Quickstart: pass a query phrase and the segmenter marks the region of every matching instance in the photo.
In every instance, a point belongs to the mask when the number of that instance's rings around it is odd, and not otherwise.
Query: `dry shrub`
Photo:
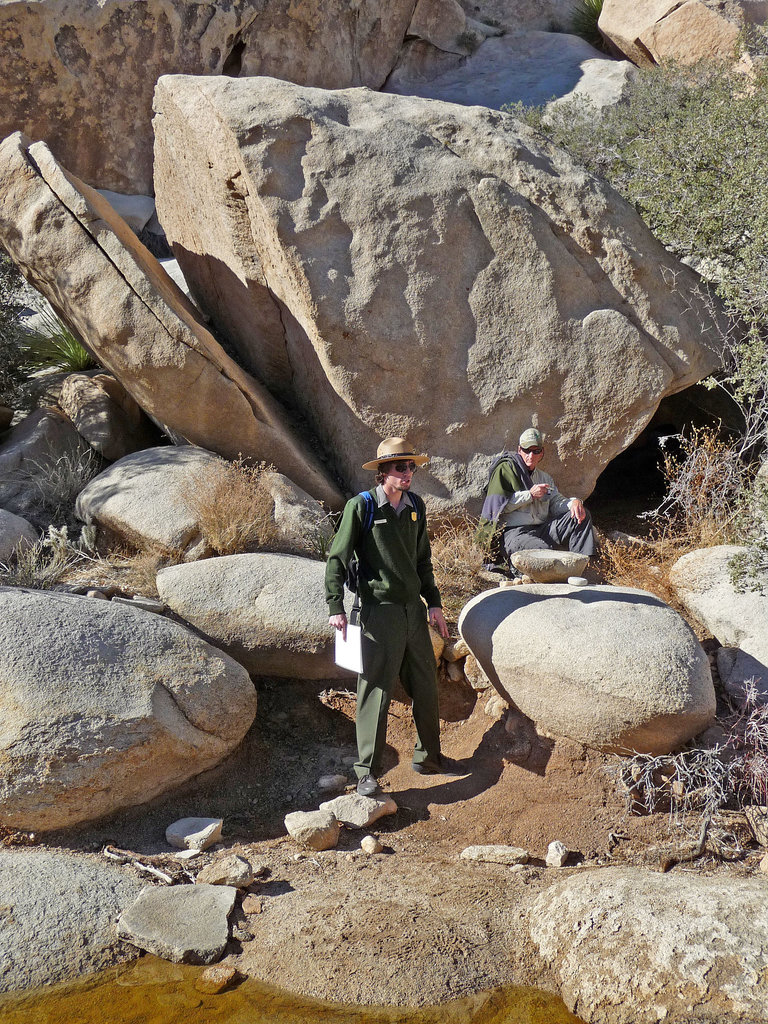
[[[677,559],[693,548],[678,539],[664,535],[653,541],[637,544],[633,544],[601,538],[596,563],[596,570],[603,582],[617,586],[632,587],[648,591],[674,607],[678,605],[675,593],[669,580],[669,572]]]
[[[466,602],[488,586],[487,582],[481,574],[486,555],[475,539],[477,523],[468,519],[439,521],[435,527],[432,542],[432,559],[436,582],[441,594],[446,618],[453,622],[457,621],[461,610]]]
[[[69,572],[66,578],[68,582],[108,591],[117,590],[125,594],[157,598],[156,576],[161,568],[183,562],[183,553],[159,546],[154,546],[138,552],[113,551],[103,558],[94,558],[85,566]]]
[[[248,466],[241,457],[233,462],[219,461],[189,473],[180,488],[180,498],[198,522],[202,536],[218,556],[256,550],[272,550],[276,545],[278,533],[274,518],[274,502],[261,477],[272,468],[263,463]]]

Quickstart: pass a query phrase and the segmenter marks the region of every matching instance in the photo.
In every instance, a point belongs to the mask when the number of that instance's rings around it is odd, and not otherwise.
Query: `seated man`
[[[579,498],[567,498],[559,492],[552,477],[538,468],[544,454],[542,434],[532,426],[521,434],[516,454],[505,452],[492,465],[480,522],[479,537],[487,541],[496,540],[506,562],[514,551],[539,548],[566,549],[591,557],[596,549],[590,516]]]

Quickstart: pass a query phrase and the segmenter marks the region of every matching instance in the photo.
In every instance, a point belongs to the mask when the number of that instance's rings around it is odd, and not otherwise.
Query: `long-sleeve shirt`
[[[429,608],[441,606],[440,594],[435,582],[425,515],[418,516],[413,497],[405,493],[398,511],[393,508],[380,487],[375,490],[376,508],[371,529],[365,533],[363,526],[365,500],[359,495],[347,502],[340,525],[331,545],[325,575],[326,598],[331,616],[343,612],[343,588],[349,562],[356,552],[360,563],[359,590],[362,604],[410,604],[423,597]]]

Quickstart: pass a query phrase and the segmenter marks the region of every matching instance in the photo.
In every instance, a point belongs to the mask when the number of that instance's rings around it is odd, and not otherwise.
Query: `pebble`
[[[320,792],[329,792],[342,790],[348,784],[348,778],[340,774],[331,774],[322,776],[318,779],[317,788]]]
[[[195,982],[195,989],[204,994],[217,994],[224,990],[230,983],[239,977],[239,973],[234,967],[228,966],[213,966],[205,969]]]
[[[362,851],[368,854],[375,854],[383,852],[383,847],[380,841],[375,836],[367,835],[361,840],[360,846]]]
[[[198,851],[203,850],[213,845],[221,839],[223,819],[219,818],[204,818],[191,817],[178,820],[167,827],[165,835],[167,841],[170,845],[180,849],[192,849]]]
[[[521,848],[501,845],[479,845],[465,848],[460,855],[460,859],[475,861],[511,865],[526,864],[529,859],[529,852]]]
[[[584,587],[588,585],[588,581],[587,578],[580,576],[570,576],[567,580],[568,584],[575,587]]]
[[[248,894],[243,900],[242,905],[243,912],[247,915],[261,914],[263,910],[263,906],[261,898],[252,894]]]
[[[768,853],[761,859],[759,866],[760,871],[768,874]]]

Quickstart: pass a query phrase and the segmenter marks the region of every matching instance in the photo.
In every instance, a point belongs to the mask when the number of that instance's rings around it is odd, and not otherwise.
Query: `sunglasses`
[[[408,471],[414,474],[418,467],[414,461],[399,461],[392,464],[394,470],[398,473],[404,473]]]
[[[523,451],[528,454],[540,455],[543,451],[543,448],[538,446],[527,448],[522,448],[522,452]]]

